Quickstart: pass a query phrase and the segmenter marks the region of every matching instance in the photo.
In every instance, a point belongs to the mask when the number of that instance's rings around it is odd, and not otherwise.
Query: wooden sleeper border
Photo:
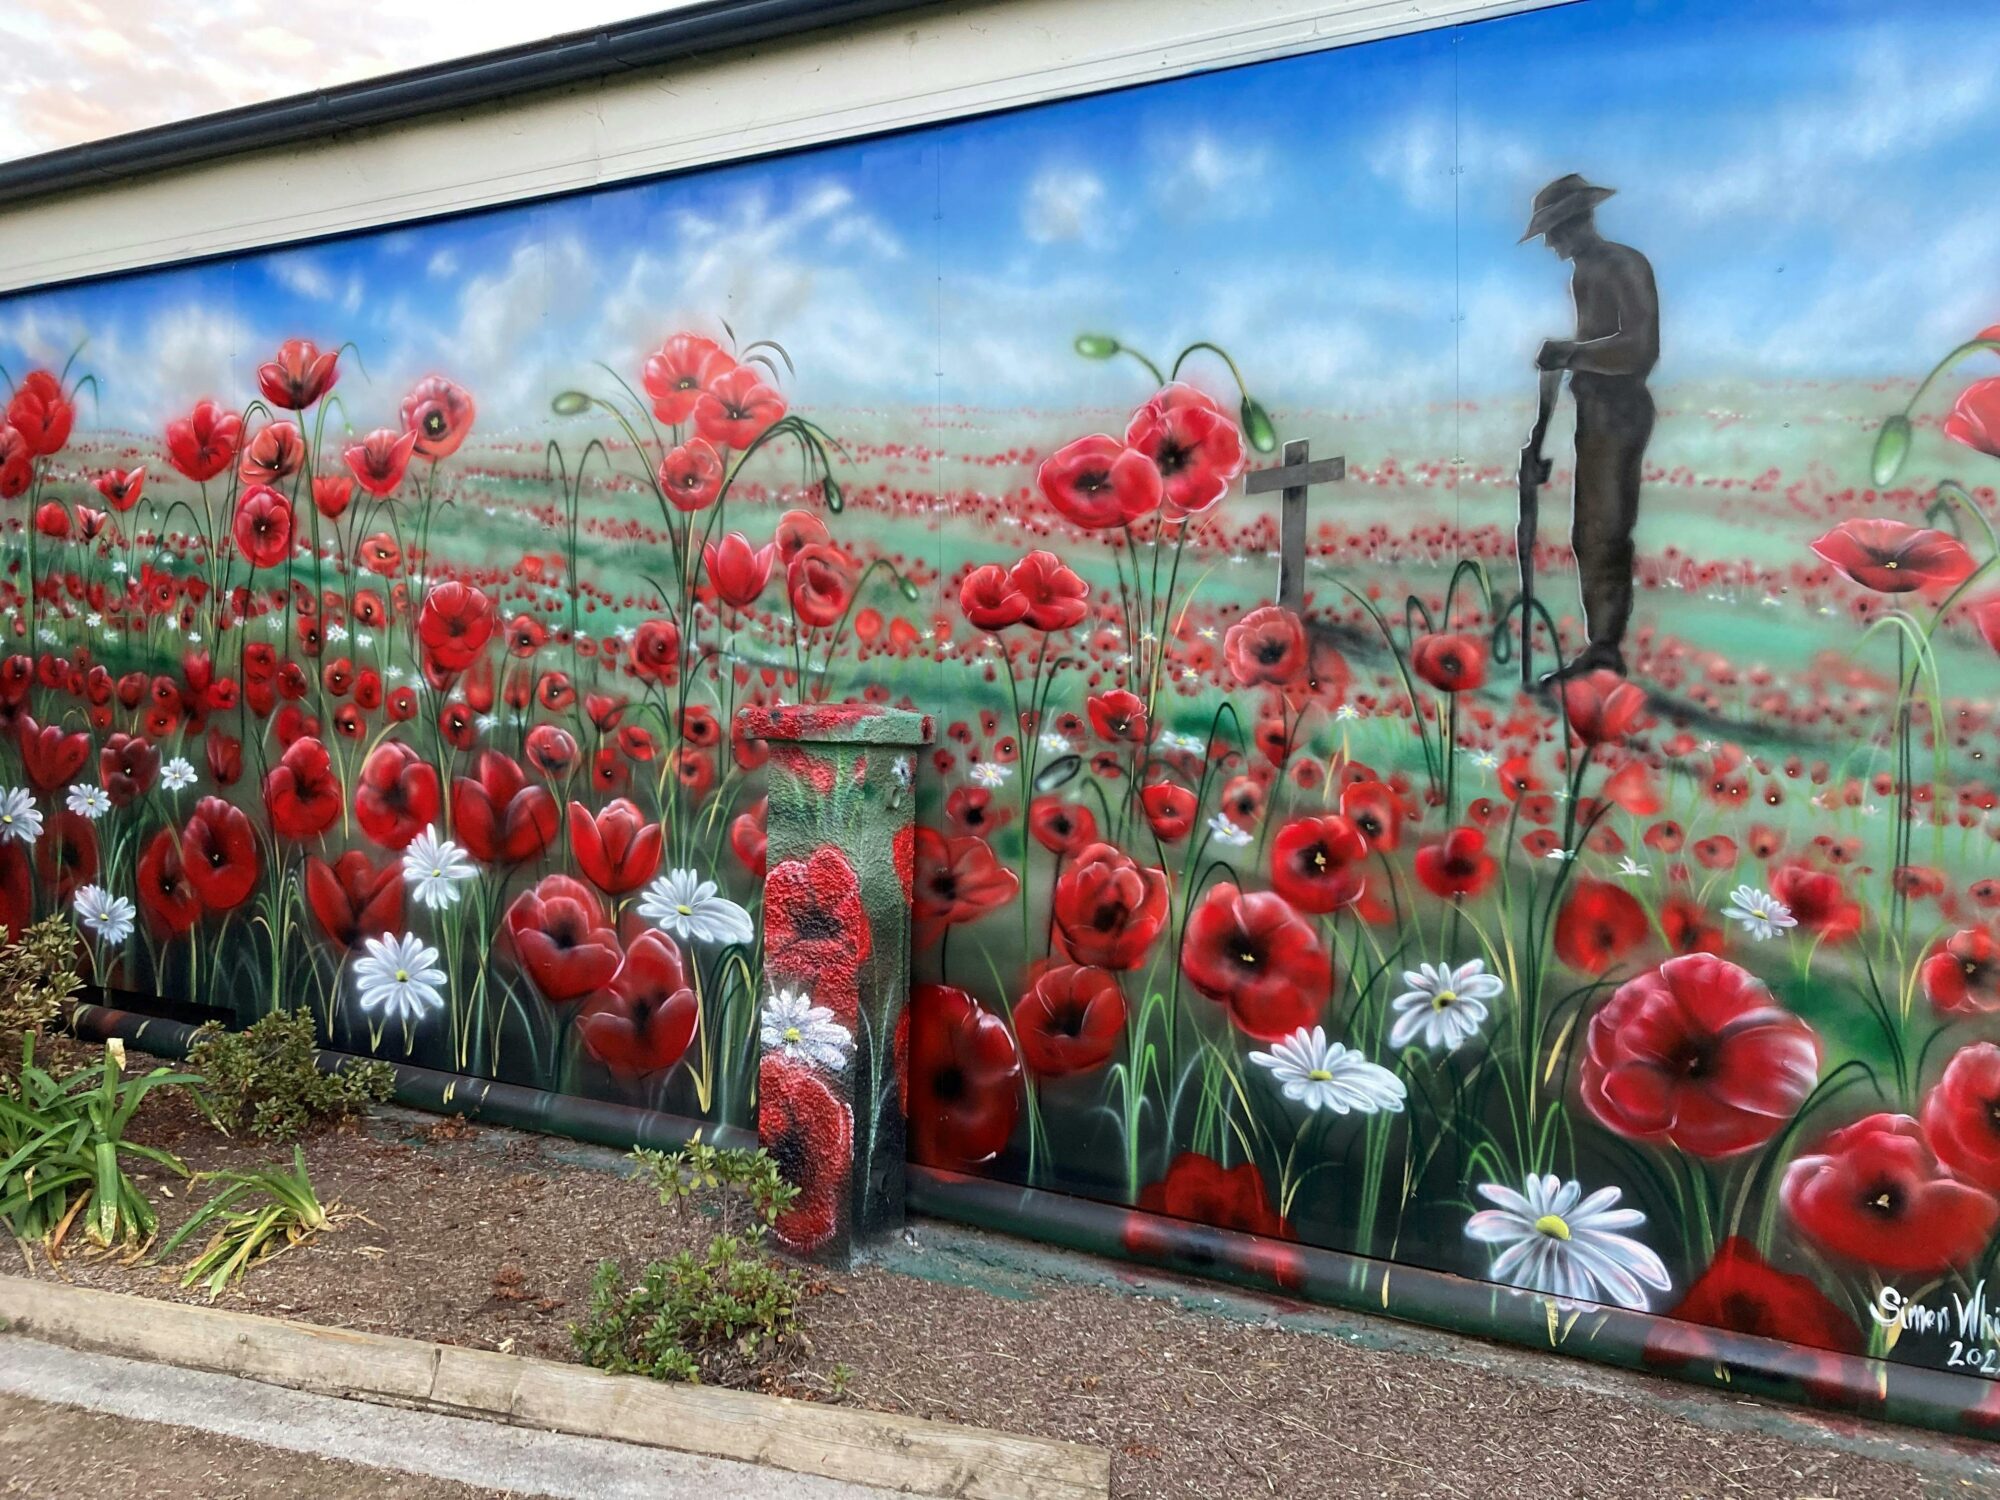
[[[325,1395],[367,1400],[734,1460],[914,1494],[977,1500],[1102,1500],[1109,1495],[1110,1454],[1099,1448],[860,1409],[710,1387],[668,1384],[555,1362],[0,1275],[0,1329],[51,1343],[242,1377]]]

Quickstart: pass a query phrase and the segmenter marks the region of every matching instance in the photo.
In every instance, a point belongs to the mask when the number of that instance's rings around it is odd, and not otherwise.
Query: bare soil
[[[1826,1418],[1570,1361],[1115,1267],[957,1228],[920,1223],[871,1263],[849,1272],[814,1271],[806,1320],[814,1355],[782,1388],[830,1400],[836,1364],[853,1372],[841,1399],[872,1407],[1103,1445],[1113,1452],[1118,1497],[1586,1496],[1591,1497],[1882,1497],[2000,1492],[2000,1449],[1847,1419]],[[548,1138],[384,1109],[357,1127],[319,1133],[304,1142],[309,1169],[322,1198],[363,1215],[260,1267],[222,1305],[345,1327],[558,1359],[574,1359],[567,1328],[584,1313],[593,1266],[607,1256],[634,1269],[695,1239],[609,1152]],[[134,1136],[177,1152],[198,1171],[288,1159],[289,1149],[220,1135],[179,1095],[155,1095],[135,1122]],[[70,1252],[55,1263],[23,1249],[33,1274],[145,1296],[198,1301],[159,1266]],[[164,1232],[200,1199],[182,1182],[156,1180]]]

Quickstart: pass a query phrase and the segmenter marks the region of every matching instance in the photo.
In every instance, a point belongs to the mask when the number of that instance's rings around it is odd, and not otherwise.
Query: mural
[[[2000,1370],[1984,1289],[2000,1253],[2000,797],[1992,770],[2000,653],[2000,232],[1975,167],[2000,120],[1996,25],[1951,4],[1628,4],[1604,1],[584,196],[14,298],[0,305],[8,650],[0,675],[0,921],[70,910],[107,988],[231,1011],[310,1006],[339,1048],[741,1126],[780,1084],[785,1149],[884,1127],[880,1044],[846,977],[873,951],[860,882],[883,858],[865,808],[901,800],[882,756],[765,909],[767,740],[737,728],[741,710],[843,702],[931,715],[936,742],[901,753],[918,822],[887,856],[908,884],[915,983],[894,1037],[913,1162],[1132,1208],[1128,1247],[1156,1251],[1176,1218],[1250,1233],[1280,1283],[1310,1245],[1661,1315],[1658,1358],[1716,1363],[1696,1324],[1985,1376]],[[1297,503],[1247,487],[1294,440],[1347,463]],[[1552,68],[1617,89],[1523,91]],[[829,1176],[815,1224],[855,1211]]]

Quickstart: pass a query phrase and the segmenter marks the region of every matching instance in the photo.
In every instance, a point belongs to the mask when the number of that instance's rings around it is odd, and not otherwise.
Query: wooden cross
[[[1345,479],[1345,457],[1308,462],[1309,446],[1307,440],[1291,440],[1284,444],[1282,465],[1251,473],[1246,480],[1245,493],[1253,495],[1281,489],[1282,498],[1278,603],[1295,613],[1303,613],[1305,564],[1307,488],[1312,485]]]

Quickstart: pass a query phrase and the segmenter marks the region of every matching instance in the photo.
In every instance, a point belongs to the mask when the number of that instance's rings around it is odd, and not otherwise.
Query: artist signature
[[[1869,1312],[1878,1325],[1911,1333],[1953,1336],[1945,1362],[1947,1367],[1963,1369],[1983,1375],[2000,1375],[2000,1314],[1989,1305],[1984,1278],[1966,1295],[1950,1294],[1948,1299],[1925,1302],[1909,1299],[1894,1286],[1882,1286]]]

